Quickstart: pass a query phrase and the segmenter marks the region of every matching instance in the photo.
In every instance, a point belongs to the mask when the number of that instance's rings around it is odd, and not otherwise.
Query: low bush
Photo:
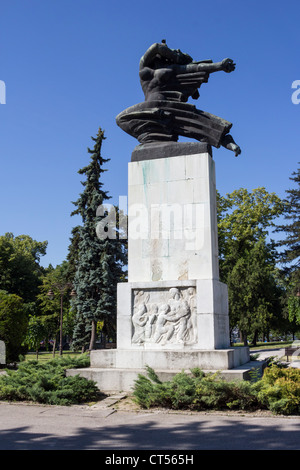
[[[258,378],[254,381],[236,381],[228,382],[222,379],[219,374],[205,373],[198,369],[193,369],[190,374],[183,372],[175,375],[171,381],[161,382],[152,368],[146,367],[148,377],[140,374],[134,385],[134,399],[142,408],[149,408],[157,406],[173,409],[206,410],[217,410],[232,409],[250,411],[261,409],[268,409],[277,414],[300,414],[300,370],[294,369],[286,369],[272,364],[265,372],[262,378]]]
[[[288,415],[293,414],[300,414],[300,370],[291,368],[283,368],[273,365],[265,370],[265,372],[260,382],[259,381],[258,396],[259,400],[275,413]]]
[[[140,374],[135,383],[134,394],[135,399],[139,405],[145,408],[149,408],[155,406],[161,406],[173,409],[205,410],[210,409],[257,409],[259,405],[252,383],[246,381],[236,382],[227,382],[223,380],[218,373],[214,374],[204,374],[204,372],[198,369],[193,369],[190,374],[183,372],[175,375],[171,381],[161,382],[155,373],[152,368],[147,367],[148,377],[144,376]]]
[[[83,355],[78,358],[65,357],[54,359],[42,364],[35,360],[20,363],[17,370],[8,370],[6,375],[0,375],[0,400],[23,401],[32,401],[45,404],[58,405],[70,405],[95,400],[99,395],[99,390],[94,382],[79,376],[66,377],[66,369],[73,368],[85,367],[89,366],[89,360],[88,356]]]

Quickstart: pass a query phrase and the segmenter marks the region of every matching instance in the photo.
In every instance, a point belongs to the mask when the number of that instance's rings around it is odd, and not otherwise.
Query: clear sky
[[[216,165],[217,188],[223,195],[241,187],[251,190],[261,186],[285,198],[285,190],[293,186],[288,177],[298,168],[300,105],[292,103],[292,83],[300,78],[299,56],[300,46],[299,24],[300,0],[275,1],[267,0],[184,0],[121,1],[117,0],[0,0],[0,52],[1,56],[0,79],[6,85],[6,104],[0,104],[0,235],[11,231],[14,235],[27,234],[39,241],[48,240],[47,254],[41,261],[44,266],[60,264],[66,258],[71,230],[81,220],[70,216],[82,187],[78,170],[90,162],[86,147],[94,147],[90,136],[95,136],[99,127],[105,130],[106,139],[102,151],[103,157],[110,158],[104,178],[104,188],[112,197],[112,202],[117,203],[119,196],[127,196],[127,165],[137,141],[122,131],[115,123],[115,116],[126,108],[144,100],[138,77],[139,59],[151,44],[166,39],[168,46],[190,54],[194,60],[232,58],[236,63],[236,70],[230,74],[221,72],[211,75],[208,83],[201,86],[199,100],[189,102],[233,123],[232,134],[242,149],[242,155],[237,158],[227,149],[215,149],[213,155]]]

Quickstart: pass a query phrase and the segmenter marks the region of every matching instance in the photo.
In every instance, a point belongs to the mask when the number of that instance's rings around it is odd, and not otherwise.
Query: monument
[[[91,367],[81,374],[96,381],[102,391],[131,390],[138,373],[144,373],[147,365],[153,368],[161,379],[168,379],[178,372],[196,367],[208,371],[220,371],[225,377],[246,378],[249,361],[249,351],[247,347],[230,348],[227,286],[219,280],[215,166],[212,156],[212,146],[216,148],[223,146],[238,156],[242,152],[229,132],[232,126],[230,122],[201,110],[186,102],[190,98],[198,99],[200,86],[207,82],[210,74],[219,71],[230,73],[236,68],[231,58],[217,62],[209,60],[194,62],[190,56],[178,50],[172,50],[162,41],[151,46],[140,60],[139,76],[145,96],[145,102],[133,106],[120,113],[116,119],[118,126],[139,141],[132,153],[128,168],[128,282],[118,284],[117,299],[117,349],[91,351]],[[177,142],[180,135],[197,141]]]

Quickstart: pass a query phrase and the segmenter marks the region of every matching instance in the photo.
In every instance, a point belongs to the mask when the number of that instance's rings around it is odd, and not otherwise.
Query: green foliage
[[[31,302],[35,301],[35,297],[38,293],[38,288],[43,270],[39,263],[40,257],[46,254],[47,241],[37,242],[27,235],[21,235],[16,237],[11,233],[7,233],[0,237],[0,288],[8,292],[20,296],[26,302]]]
[[[45,331],[44,338],[55,338],[59,331],[60,323],[61,299],[61,293],[63,293],[63,334],[71,337],[72,332],[73,332],[75,312],[71,309],[70,294],[72,287],[68,280],[69,268],[69,262],[65,261],[58,265],[54,268],[50,265],[47,269],[42,279],[42,283],[39,289],[40,293],[37,297],[39,310],[39,319]],[[53,299],[49,299],[48,293],[50,289],[52,290],[54,295]]]
[[[274,193],[268,193],[265,188],[261,187],[249,192],[246,188],[241,188],[223,197],[218,196],[218,211],[220,238],[231,238],[245,243],[263,238],[268,234],[270,227],[274,226],[274,219],[283,212],[285,206],[279,197]]]
[[[96,138],[91,137],[95,144],[93,149],[87,149],[90,156],[90,163],[80,170],[78,174],[85,175],[86,179],[82,184],[84,189],[75,203],[76,208],[71,215],[77,214],[81,216],[83,225],[77,227],[73,230],[69,256],[71,263],[71,272],[73,272],[73,284],[77,295],[73,302],[76,313],[76,321],[74,333],[74,347],[86,347],[89,343],[89,349],[93,348],[96,335],[96,326],[99,321],[103,322],[103,332],[110,337],[115,337],[116,319],[116,293],[117,283],[121,280],[126,259],[123,240],[106,238],[99,239],[96,232],[97,224],[101,221],[103,216],[97,215],[97,209],[110,198],[103,188],[101,177],[104,171],[103,165],[110,160],[102,158],[101,151],[102,143],[105,138],[103,130],[99,129]]]
[[[290,179],[295,185],[293,188],[286,191],[287,196],[285,200],[285,207],[284,214],[285,224],[279,225],[277,228],[277,232],[283,232],[286,236],[277,244],[283,248],[281,252],[281,260],[290,279],[292,280],[296,287],[296,291],[298,290],[300,282],[300,272],[299,268],[300,264],[300,167],[297,170],[293,172]]]
[[[275,260],[264,240],[259,240],[250,248],[245,249],[236,260],[227,274],[226,279],[229,291],[229,296],[230,316],[231,326],[237,325],[242,332],[246,335],[254,334],[256,330],[259,331],[267,331],[271,324],[273,317],[280,312],[280,300],[281,290],[277,283],[275,267]]]
[[[277,258],[277,253],[273,242],[267,242],[268,231],[274,224],[274,219],[282,213],[285,204],[273,193],[269,193],[263,188],[258,188],[249,193],[246,189],[242,188],[222,197],[218,194],[218,225],[220,260],[220,279],[228,285],[229,297],[229,312],[231,328],[238,327],[242,333],[246,342],[247,336],[252,334],[254,338],[258,331],[265,331],[270,328],[273,319],[281,315],[280,299],[282,292],[278,279],[278,274],[276,266]]]
[[[34,360],[20,363],[16,371],[7,371],[7,375],[0,376],[0,400],[25,401],[32,401],[45,404],[56,405],[70,405],[95,400],[99,395],[99,391],[95,383],[78,375],[70,377],[66,377],[65,370],[69,368],[87,367],[89,364],[89,358],[83,355],[78,358],[65,357],[48,361],[42,364]]]
[[[41,320],[41,319],[36,316],[29,316],[28,328],[27,329],[27,334],[24,342],[28,345],[29,349],[33,349],[37,352],[39,350],[41,341],[46,338],[47,332],[47,331],[44,324]]]
[[[134,396],[139,405],[145,408],[149,408],[155,406],[160,406],[175,409],[206,410],[209,409],[256,409],[259,405],[256,397],[252,390],[252,384],[248,382],[227,382],[221,379],[219,374],[204,374],[204,372],[198,369],[193,369],[190,374],[183,372],[175,375],[171,381],[161,382],[155,378],[155,373],[152,369],[147,367],[148,377],[140,375],[135,383]]]
[[[291,295],[288,299],[288,308],[289,320],[292,321],[290,322],[295,321],[297,325],[300,325],[300,297]]]
[[[25,338],[28,319],[30,314],[36,311],[36,297],[39,291],[39,287],[44,270],[40,265],[40,258],[46,254],[47,241],[39,242],[34,240],[28,235],[15,236],[11,233],[7,233],[0,237],[0,290],[5,291],[7,296],[5,298],[1,295],[0,308],[0,338],[6,342],[8,357],[8,361],[15,361],[23,350],[22,344]]]
[[[137,403],[143,408],[158,407],[164,407],[172,409],[207,410],[219,410],[232,409],[250,411],[261,409],[268,409],[277,414],[300,414],[300,369],[288,369],[272,364],[264,373],[262,378],[254,372],[251,381],[236,381],[228,382],[222,379],[218,373],[205,373],[198,369],[192,370],[190,374],[183,372],[176,375],[169,381],[161,382],[153,370],[147,366],[148,377],[140,374],[135,383],[134,396]]]
[[[0,339],[5,342],[6,350],[6,357],[7,363],[17,361],[19,356],[23,351],[22,344],[24,341],[26,335],[28,320],[23,300],[18,296],[14,294],[10,294],[4,291],[0,291]]]
[[[265,370],[264,376],[260,382],[258,392],[258,397],[262,403],[263,403],[272,411],[277,414],[283,414],[288,415],[300,413],[300,370],[291,368],[281,368],[274,365]]]

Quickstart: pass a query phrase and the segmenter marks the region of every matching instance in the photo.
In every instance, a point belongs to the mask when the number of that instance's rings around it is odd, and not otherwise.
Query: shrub
[[[293,414],[300,414],[300,370],[291,368],[283,368],[273,365],[265,370],[264,375],[259,384],[258,391],[258,397],[262,403],[264,403],[272,412],[279,414],[279,413],[288,415]]]
[[[246,381],[236,382],[227,382],[221,379],[220,374],[204,374],[200,369],[193,369],[190,374],[183,372],[175,375],[171,381],[161,382],[155,373],[152,368],[147,367],[148,378],[140,374],[135,384],[134,391],[134,396],[139,405],[146,409],[155,406],[161,406],[173,409],[184,409],[197,410],[234,408],[243,409],[254,409],[260,407],[252,384]]]
[[[89,365],[89,358],[84,355],[74,359],[69,357],[54,359],[42,364],[34,360],[21,363],[16,371],[7,371],[7,375],[0,376],[0,399],[4,400],[21,401],[27,400],[45,404],[63,405],[67,405],[85,402],[95,400],[99,395],[99,391],[95,383],[80,376],[66,377],[65,370],[71,368],[85,367]]]
[[[265,371],[262,378],[256,377],[255,381],[236,381],[228,382],[222,379],[218,373],[214,374],[210,373],[206,374],[198,369],[191,370],[191,375],[183,372],[176,375],[169,381],[161,382],[153,370],[147,366],[148,377],[140,374],[135,383],[134,392],[135,401],[144,408],[159,406],[175,409],[204,410],[215,409],[213,410],[235,409],[247,411],[261,409],[268,409],[277,414],[300,414],[300,370],[282,367],[272,363]]]

